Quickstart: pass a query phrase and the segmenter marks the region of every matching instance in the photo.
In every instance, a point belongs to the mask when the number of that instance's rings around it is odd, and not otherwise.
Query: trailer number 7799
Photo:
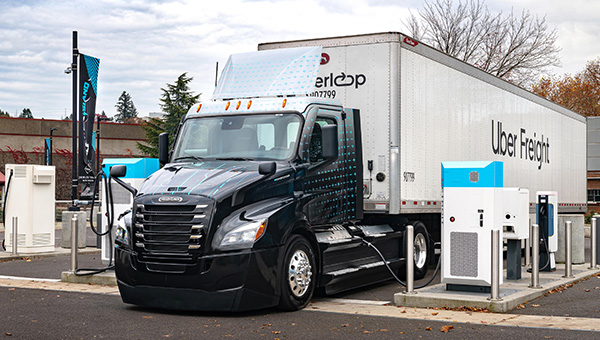
[[[318,90],[311,93],[310,94],[311,97],[317,97],[335,99],[336,97],[336,90]]]

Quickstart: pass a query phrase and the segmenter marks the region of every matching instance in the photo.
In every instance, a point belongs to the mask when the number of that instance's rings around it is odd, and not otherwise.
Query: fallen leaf
[[[427,332],[428,331],[431,331],[432,330],[431,327],[426,327]]]
[[[444,326],[442,326],[440,330],[442,332],[446,333],[452,329],[454,329],[454,326],[448,325]]]
[[[149,319],[153,318],[153,316],[142,316],[142,318]]]
[[[14,289],[16,288],[10,288],[7,290],[12,291],[16,290]]]
[[[272,334],[279,334],[282,332],[280,331],[272,331]]]
[[[381,329],[378,331],[383,332],[387,332],[390,330],[386,329]]]
[[[373,333],[372,331],[365,330],[361,332],[364,334]]]
[[[434,316],[439,314],[439,312],[433,312],[432,315],[434,315]]]
[[[348,327],[351,325],[347,324],[342,324],[341,327]]]
[[[6,332],[5,335],[8,336],[12,336],[12,333]]]
[[[585,289],[585,292],[590,292],[590,289]]]
[[[533,304],[530,306],[535,307],[540,307],[540,305],[538,304]]]
[[[406,313],[406,310],[404,310],[400,313]]]

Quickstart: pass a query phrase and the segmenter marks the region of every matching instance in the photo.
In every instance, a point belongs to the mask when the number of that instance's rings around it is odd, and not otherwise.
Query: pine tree
[[[19,118],[34,118],[30,109],[28,108],[24,108],[22,112],[19,116]]]
[[[143,128],[148,139],[147,145],[138,142],[138,146],[144,154],[154,157],[158,157],[158,137],[161,132],[169,132],[169,144],[172,145],[176,132],[181,119],[188,111],[192,106],[198,102],[201,94],[195,95],[189,88],[189,83],[194,79],[191,77],[187,77],[187,73],[183,73],[178,78],[174,84],[166,84],[166,88],[161,88],[162,94],[160,101],[161,111],[167,114],[163,119],[151,118]]]
[[[132,100],[131,95],[124,91],[123,91],[118,100],[115,106],[117,109],[117,113],[114,117],[115,121],[120,123],[127,122],[132,118],[137,117],[138,113],[136,108]]]

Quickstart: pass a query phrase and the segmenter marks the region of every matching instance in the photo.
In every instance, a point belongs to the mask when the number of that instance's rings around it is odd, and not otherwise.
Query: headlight
[[[116,243],[119,243],[124,245],[129,246],[129,235],[124,219],[120,219],[122,220],[119,220],[117,228],[115,234],[115,239]]]
[[[226,232],[220,241],[217,247],[220,250],[250,249],[257,240],[263,235],[265,230],[267,221],[265,220],[261,222],[254,222],[238,226]]]

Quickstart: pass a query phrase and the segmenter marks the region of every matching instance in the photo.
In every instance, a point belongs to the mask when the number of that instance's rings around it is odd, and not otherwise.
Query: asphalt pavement
[[[196,313],[174,312],[134,307],[123,304],[118,296],[0,287],[0,301],[4,301],[3,312],[0,316],[0,337],[15,339],[308,339],[403,339],[439,339],[474,339],[503,337],[541,339],[591,339],[600,337],[600,333],[584,331],[529,327],[496,326],[479,323],[467,323],[382,317],[364,315],[321,312],[310,307],[302,311],[287,313],[274,310],[263,310],[251,313]]]
[[[478,313],[468,309],[460,312],[425,309],[401,309],[389,305],[395,293],[405,290],[400,284],[390,281],[330,296],[317,296],[305,310],[292,313],[282,313],[274,308],[250,313],[190,313],[141,308],[123,304],[116,289],[95,293],[78,291],[82,284],[72,284],[62,291],[33,282],[26,289],[7,281],[0,282],[0,300],[5,302],[0,318],[0,337],[19,339],[89,339],[93,338],[122,339],[206,338],[271,339],[340,339],[368,337],[380,339],[419,338],[477,339],[482,337],[515,336],[533,338],[571,339],[576,338],[600,338],[600,332],[586,331],[567,325],[569,319],[592,323],[600,317],[600,277],[594,276],[577,283],[548,292],[546,296],[524,303],[507,315],[501,314],[499,320],[529,317],[529,325],[520,327],[499,321],[485,321],[492,313]],[[0,277],[14,277],[59,280],[62,271],[70,269],[70,258],[67,254],[48,257],[26,257],[8,261],[0,260]],[[79,267],[99,268],[105,265],[101,260],[99,250],[95,249],[95,236],[88,227],[88,250],[96,253],[79,254]],[[457,313],[435,320],[437,313]],[[459,319],[466,314],[472,316],[474,321]],[[419,311],[422,315],[408,316],[412,311]],[[543,322],[545,316],[557,317]],[[439,282],[439,275],[433,282]]]

